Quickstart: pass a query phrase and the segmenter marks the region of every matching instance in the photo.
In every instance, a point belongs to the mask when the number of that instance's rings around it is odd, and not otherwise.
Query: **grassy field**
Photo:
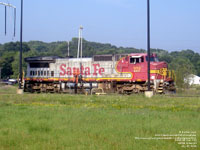
[[[133,95],[129,96],[121,95],[90,96],[61,94],[32,94],[16,95],[16,87],[5,86],[0,88],[0,149],[5,150],[40,150],[63,150],[67,149],[78,150],[76,149],[85,150],[170,150],[176,150],[189,149],[196,150],[200,148],[200,144],[197,142],[197,148],[182,148],[175,139],[167,140],[138,140],[137,137],[148,138],[153,137],[157,134],[177,134],[181,131],[195,131],[197,134],[197,141],[200,141],[200,98],[196,97],[181,97],[155,96],[149,100],[142,95]]]

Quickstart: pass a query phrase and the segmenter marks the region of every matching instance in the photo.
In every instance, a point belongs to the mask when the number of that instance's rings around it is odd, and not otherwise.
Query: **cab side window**
[[[139,58],[130,58],[130,63],[134,64],[139,63]]]
[[[141,57],[141,62],[144,62],[144,57]]]
[[[139,57],[141,58],[130,58],[130,63],[133,64],[144,62],[144,57]]]

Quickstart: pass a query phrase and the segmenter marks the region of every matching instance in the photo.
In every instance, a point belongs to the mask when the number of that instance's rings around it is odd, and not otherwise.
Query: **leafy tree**
[[[14,52],[20,51],[20,42],[11,42],[4,44],[3,50],[6,51],[16,51]],[[23,42],[22,47],[23,52],[27,52],[31,49],[30,48],[25,42],[24,44]]]
[[[50,51],[49,44],[50,46],[50,44],[40,41],[31,41],[27,43],[30,48],[31,46],[31,50],[34,50],[40,52],[46,52]]]
[[[14,57],[14,59],[11,64],[13,72],[12,76],[10,77],[14,78],[18,78],[19,76],[19,52],[17,52]],[[24,53],[23,52],[22,59],[22,71],[26,74],[27,63],[24,61],[24,58],[28,57],[39,56],[39,53],[37,51],[31,50],[31,51]]]
[[[18,55],[20,47],[20,43],[18,42],[11,42],[9,43],[5,43],[2,48],[3,49],[2,51],[2,55],[0,59],[0,67],[2,68],[1,72],[2,72],[1,76],[3,77],[1,78],[9,78],[14,75],[12,74],[17,74],[17,69],[20,67],[15,66],[14,68],[12,64],[15,61],[17,61],[17,57],[19,58],[19,55]],[[29,46],[25,43],[23,43],[22,48],[23,52],[25,52],[25,53],[30,51],[30,50]],[[18,60],[19,63],[19,59]]]
[[[178,87],[186,87],[188,86],[187,83],[185,83],[184,79],[186,79],[188,75],[193,74],[197,73],[196,72],[195,68],[189,59],[188,59],[181,57],[178,57],[174,58],[172,62],[169,64],[169,68],[173,70],[175,70],[176,78],[176,83]]]
[[[54,55],[56,55],[62,57],[66,57],[68,53],[67,52],[67,43],[66,42],[61,44],[54,50]]]
[[[170,68],[175,70],[177,75],[177,85],[184,86],[183,78],[188,74],[195,73],[200,76],[200,55],[191,50],[186,50],[170,52],[162,49],[151,49],[151,53],[152,52],[157,54],[160,61],[166,61],[169,65]],[[60,41],[48,43],[40,41],[31,41],[29,42],[23,42],[23,57],[36,56],[55,56],[66,57],[68,48],[66,41]],[[5,78],[12,76],[13,77],[17,77],[19,73],[19,56],[20,42],[9,42],[11,43],[0,44],[0,67],[2,67],[2,76]],[[112,45],[108,43],[103,43],[91,42],[83,39],[83,57],[91,57],[97,54],[113,54],[128,53],[126,54],[135,53],[144,53],[147,52],[143,49],[138,49],[131,47],[119,47]],[[76,57],[77,55],[78,42],[78,38],[73,38],[70,42],[70,56]],[[25,64],[23,60],[23,67],[25,68],[26,62]]]
[[[3,53],[5,54],[1,57],[0,62],[0,67],[2,68],[1,73],[1,77],[4,78],[9,78],[13,73],[12,65],[11,64],[14,60],[15,52],[6,52],[8,53]]]

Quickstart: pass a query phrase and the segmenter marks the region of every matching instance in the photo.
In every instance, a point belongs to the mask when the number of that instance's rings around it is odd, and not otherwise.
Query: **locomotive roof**
[[[128,54],[131,56],[147,56],[147,53],[130,53],[132,54]],[[154,53],[152,53],[151,56],[158,56]]]
[[[39,56],[37,57],[28,57],[24,59],[26,63],[27,62],[30,62],[28,63],[35,62],[45,62],[49,63],[57,61],[55,60],[57,59],[69,59],[73,61],[74,60],[81,59],[79,58],[65,57],[65,58],[57,56]],[[143,56],[147,56],[147,53],[132,53],[130,54],[116,54],[115,56],[120,55],[138,56],[139,57]],[[93,58],[94,60],[98,58],[99,61],[100,58],[97,57],[105,57],[111,56],[111,58],[108,59],[111,60],[112,60],[112,55],[113,56],[115,55],[109,54],[105,55],[94,55]],[[82,60],[85,60],[87,61],[92,58],[82,58]],[[153,53],[150,55],[155,57],[158,56],[154,53]],[[105,59],[101,58],[103,60]]]
[[[24,59],[26,61],[24,62],[33,63],[37,62],[41,63],[39,62],[44,63],[55,63],[57,59],[58,60],[63,60],[68,59],[72,61],[88,61],[93,58],[81,58],[83,59],[79,58],[67,57],[51,56],[39,56],[37,57],[28,57]]]
[[[41,57],[43,56],[39,56],[37,57],[28,57],[24,59],[26,63],[27,62],[37,62],[35,61],[44,62],[54,62],[56,58],[57,59],[62,57],[54,56],[47,56]]]

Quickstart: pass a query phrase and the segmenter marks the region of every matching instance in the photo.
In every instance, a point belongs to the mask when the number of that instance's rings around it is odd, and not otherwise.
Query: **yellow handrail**
[[[174,70],[168,70],[167,73],[168,78],[171,78],[172,80],[176,81],[176,78]]]

